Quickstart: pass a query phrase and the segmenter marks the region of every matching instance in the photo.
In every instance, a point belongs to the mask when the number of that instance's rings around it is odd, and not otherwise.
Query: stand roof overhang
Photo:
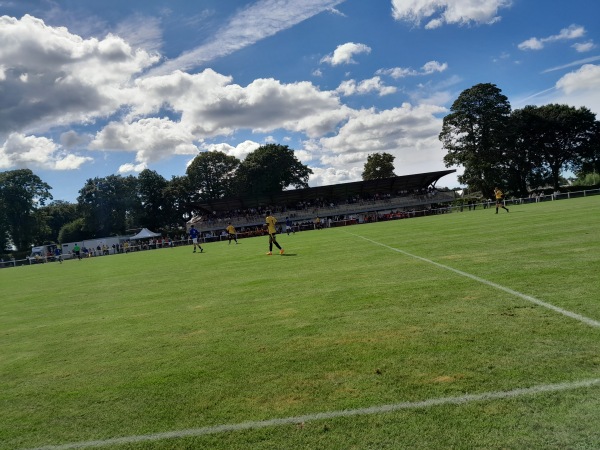
[[[333,202],[350,198],[356,195],[362,196],[379,194],[383,195],[388,194],[395,195],[401,190],[411,191],[435,185],[439,179],[448,174],[456,172],[455,170],[440,171],[378,179],[337,184],[284,191],[269,195],[241,197],[231,197],[205,201],[195,206],[208,212],[217,211],[227,211],[285,204],[289,205],[304,201],[319,199],[325,199]]]

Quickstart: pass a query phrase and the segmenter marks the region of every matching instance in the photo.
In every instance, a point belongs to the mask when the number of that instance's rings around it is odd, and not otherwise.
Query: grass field
[[[266,256],[267,238],[242,239],[239,245],[206,244],[203,255],[184,247],[0,270],[0,449],[112,448],[117,449],[440,449],[599,449],[600,441],[600,196],[511,207],[510,213],[483,210],[298,233],[278,237],[286,255]]]

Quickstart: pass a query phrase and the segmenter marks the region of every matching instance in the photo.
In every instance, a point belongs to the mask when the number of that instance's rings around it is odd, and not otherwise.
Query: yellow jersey
[[[277,222],[276,218],[272,216],[267,216],[266,219],[266,224],[268,228],[268,233],[271,234],[276,234],[276,228],[275,226]]]

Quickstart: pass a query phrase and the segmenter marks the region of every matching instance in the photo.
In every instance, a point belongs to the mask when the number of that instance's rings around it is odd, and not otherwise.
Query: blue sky
[[[460,92],[478,83],[495,83],[508,98],[513,108],[554,103],[584,106],[600,114],[600,2],[585,0],[369,0],[204,0],[52,1],[0,0],[0,171],[28,167],[51,186],[54,199],[74,201],[87,179],[115,174],[134,175],[146,167],[168,178],[185,173],[186,165],[200,152],[220,150],[241,159],[264,143],[279,143],[294,149],[298,158],[314,171],[308,184],[315,186],[359,180],[368,155],[377,151],[394,154],[397,175],[443,170],[444,152],[438,139],[443,118]],[[454,174],[441,179],[439,186],[458,187]]]

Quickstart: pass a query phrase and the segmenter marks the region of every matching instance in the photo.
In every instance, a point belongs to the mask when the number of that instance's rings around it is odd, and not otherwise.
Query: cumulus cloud
[[[320,186],[324,186],[348,182],[359,181],[362,179],[362,173],[363,169],[359,167],[354,167],[350,169],[338,169],[330,167],[329,168],[311,167],[313,173],[309,179],[309,185],[313,187]]]
[[[231,78],[218,74],[209,68],[198,74],[189,74],[177,71],[169,75],[147,78],[138,82],[136,91],[132,91],[130,97],[132,108],[130,118],[141,115],[155,113],[164,107],[181,115],[181,122],[199,139],[231,134],[235,129],[244,128],[259,132],[269,132],[281,128],[305,133],[310,136],[317,136],[333,130],[337,123],[347,117],[349,113],[347,109],[341,105],[338,95],[334,92],[320,90],[310,82],[301,82],[284,84],[274,79],[257,79],[245,87],[231,82]]]
[[[34,168],[52,170],[72,170],[80,168],[83,164],[92,160],[92,158],[82,156],[67,152],[66,150],[51,140],[45,137],[39,137],[17,133],[11,133],[0,148],[0,168],[5,169],[16,167],[19,168]]]
[[[568,27],[561,30],[558,35],[553,35],[543,38],[532,37],[518,44],[518,48],[522,50],[540,50],[544,48],[545,44],[554,42],[577,39],[582,37],[585,35],[586,31],[584,27],[572,24]]]
[[[387,75],[395,79],[398,79],[411,76],[420,76],[431,75],[429,74],[444,72],[448,67],[448,63],[441,63],[437,61],[429,61],[422,66],[420,70],[415,70],[411,68],[404,68],[398,67],[387,69],[378,69],[377,74]]]
[[[439,28],[445,24],[457,24],[461,25],[473,23],[478,24],[492,24],[501,19],[498,13],[500,9],[510,7],[512,0],[392,0],[392,14],[395,20],[406,21],[419,25],[426,20],[425,29]]]
[[[131,123],[113,122],[109,124],[96,134],[89,146],[91,150],[136,152],[137,163],[149,163],[158,161],[168,156],[179,155],[189,155],[198,153],[198,148],[194,143],[195,139],[191,132],[185,126],[165,118],[147,118]]]
[[[594,43],[593,41],[588,41],[586,42],[576,43],[571,46],[579,53],[584,53],[592,50],[597,47]]]
[[[417,171],[431,171],[432,161],[439,161],[439,170],[443,169],[443,152],[438,136],[442,121],[437,115],[447,112],[444,108],[430,105],[415,106],[405,103],[400,107],[382,111],[368,109],[359,111],[344,124],[335,136],[321,138],[312,143],[311,150],[319,160],[321,167],[356,173],[361,172],[369,154],[376,152],[386,152],[396,157],[395,164],[397,174],[413,173]]]
[[[354,59],[355,56],[361,54],[368,54],[371,52],[371,48],[364,44],[350,42],[338,46],[332,54],[327,55],[321,59],[321,62],[336,66],[343,64],[355,64],[356,62]]]
[[[585,107],[589,109],[597,115],[600,115],[600,66],[593,64],[584,64],[580,68],[561,77],[556,83],[554,87],[533,95],[526,99],[528,103],[531,98],[535,98],[538,105],[553,103],[560,104],[566,104],[576,107]]]
[[[118,170],[119,175],[120,174],[135,173],[139,173],[148,168],[147,164],[145,163],[134,164],[132,163],[128,163],[121,165]]]
[[[0,97],[0,135],[21,130],[45,131],[52,126],[73,123],[84,123],[112,113],[121,106],[123,89],[127,87],[133,75],[140,72],[155,62],[157,57],[141,50],[135,50],[120,38],[110,35],[103,39],[84,39],[70,33],[67,29],[48,26],[40,20],[25,14],[21,20],[5,16],[0,17],[0,65],[3,75]]]
[[[370,79],[364,80],[358,83],[354,80],[347,80],[341,83],[336,91],[344,96],[356,95],[362,95],[374,92],[381,96],[389,95],[396,92],[398,88],[391,86],[385,86],[380,77],[377,76]]]
[[[565,75],[556,83],[556,87],[562,90],[564,93],[569,94],[578,91],[583,92],[596,91],[600,90],[600,66],[591,64],[584,65],[578,70]]]
[[[245,140],[247,141],[242,142],[235,146],[225,143],[220,143],[204,145],[202,147],[207,151],[219,151],[224,153],[230,156],[234,156],[240,160],[244,160],[247,155],[255,150],[260,147],[261,144],[250,140]]]

